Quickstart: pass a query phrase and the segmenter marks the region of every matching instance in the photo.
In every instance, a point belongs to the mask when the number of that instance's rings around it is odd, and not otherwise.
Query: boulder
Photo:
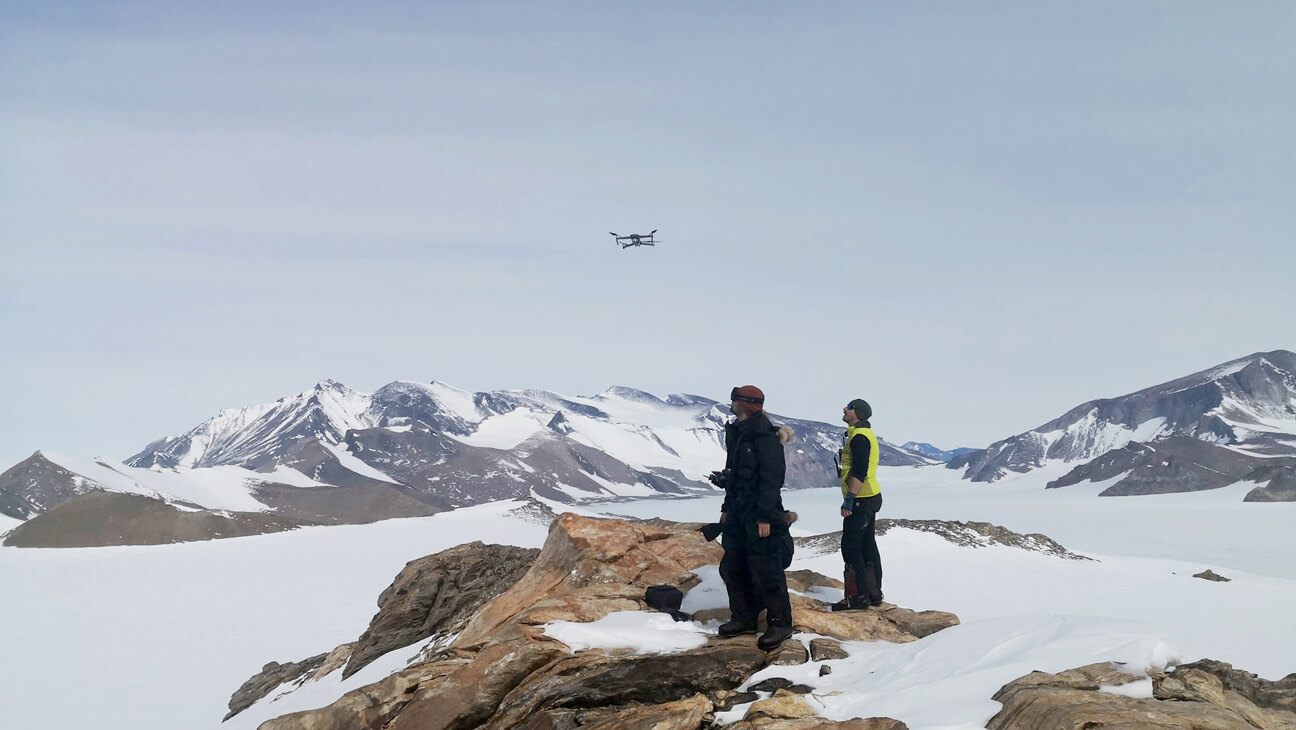
[[[843,659],[849,656],[839,642],[829,639],[825,639],[820,638],[810,640],[809,650],[812,661],[818,662],[828,660]]]

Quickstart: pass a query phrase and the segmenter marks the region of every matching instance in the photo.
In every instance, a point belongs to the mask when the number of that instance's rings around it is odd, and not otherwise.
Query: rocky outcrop
[[[1259,486],[1253,489],[1245,496],[1244,501],[1253,502],[1296,502],[1296,459],[1284,460],[1276,459],[1262,466],[1245,478],[1249,481],[1258,482],[1268,482],[1263,486]]]
[[[1032,730],[1039,728],[1074,730],[1104,727],[1157,728],[1191,730],[1296,730],[1296,673],[1276,682],[1264,680],[1218,661],[1204,660],[1179,666],[1168,672],[1150,671],[1152,698],[1134,697],[1099,691],[1102,687],[1116,687],[1146,679],[1109,663],[1094,664],[1056,674],[1034,672],[1007,684],[993,698],[1004,706],[987,724],[988,730]]]
[[[343,672],[344,679],[385,653],[429,637],[457,633],[481,607],[515,583],[529,570],[539,551],[500,545],[488,546],[479,541],[463,545],[408,563],[392,583],[378,598],[379,610],[357,642]]]
[[[542,625],[557,620],[589,623],[621,610],[647,610],[643,595],[648,585],[671,584],[686,590],[700,581],[693,570],[720,560],[722,548],[687,526],[562,515],[554,521],[544,547],[518,578],[502,564],[530,559],[499,546],[465,545],[409,564],[380,599],[381,609],[351,657],[371,659],[385,646],[403,645],[419,636],[450,631],[453,640],[383,680],[352,691],[325,708],[286,715],[261,725],[263,730],[381,729],[386,730],[451,730],[525,728],[536,730],[663,728],[695,730],[711,724],[715,712],[758,697],[734,691],[764,667],[810,662],[806,648],[795,639],[774,652],[761,651],[752,634],[725,640],[713,638],[699,648],[667,654],[641,654],[596,650],[573,651],[543,633]],[[836,640],[816,647],[820,659],[844,654],[840,640],[916,641],[921,636],[959,622],[951,613],[911,611],[889,604],[875,611],[835,614],[819,601],[794,595],[793,619],[798,629]],[[815,717],[811,706],[784,698],[813,687],[787,685],[766,701],[753,703],[740,724],[752,730],[844,727],[854,730],[895,730],[905,725],[883,717],[839,723]],[[446,602],[451,579],[477,590],[475,598]],[[832,579],[802,571],[792,577],[799,584],[832,584]]]
[[[1022,534],[991,523],[970,521],[920,520],[878,518],[876,531],[879,536],[893,529],[910,529],[934,534],[958,546],[975,548],[997,545],[1007,546],[1071,560],[1093,560],[1085,556],[1074,553],[1050,538],[1038,533]],[[840,551],[841,531],[834,532],[794,539],[798,548],[822,554]],[[841,588],[840,581],[832,587]]]
[[[324,653],[300,662],[293,662],[282,664],[273,661],[266,664],[260,673],[253,676],[236,691],[229,701],[230,710],[223,720],[227,720],[242,711],[267,695],[276,688],[283,684],[299,680],[320,668],[324,663],[329,654]]]
[[[1193,577],[1215,582],[1229,582],[1232,580],[1228,578],[1215,573],[1211,569],[1207,569],[1192,576]]]

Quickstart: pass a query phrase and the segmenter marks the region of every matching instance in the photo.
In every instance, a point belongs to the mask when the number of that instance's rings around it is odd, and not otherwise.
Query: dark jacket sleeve
[[[729,469],[733,466],[734,457],[733,453],[735,445],[735,435],[731,426],[726,425],[723,438],[726,454],[726,458],[725,469]],[[721,508],[721,514],[732,512],[737,505],[733,497],[732,489],[726,486],[725,491],[725,496]]]
[[[778,514],[781,503],[780,491],[783,485],[785,476],[785,459],[783,445],[779,440],[776,433],[760,434],[755,443],[758,466],[758,475],[755,513],[758,521],[773,523],[782,523],[782,515]]]
[[[850,443],[851,461],[851,475],[863,482],[867,480],[869,462],[871,447],[869,439],[862,434],[856,434]]]

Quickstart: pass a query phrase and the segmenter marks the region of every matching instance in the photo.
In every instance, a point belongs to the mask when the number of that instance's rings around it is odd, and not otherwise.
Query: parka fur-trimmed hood
[[[781,443],[786,444],[792,441],[795,437],[795,432],[789,426],[779,426],[777,429],[778,436]]]

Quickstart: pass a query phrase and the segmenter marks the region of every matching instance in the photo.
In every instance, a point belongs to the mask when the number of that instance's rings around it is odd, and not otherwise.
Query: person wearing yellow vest
[[[875,530],[876,516],[882,505],[881,489],[877,478],[880,450],[869,420],[872,414],[871,407],[864,399],[851,400],[843,410],[842,419],[847,425],[841,456],[840,484],[843,497],[841,512],[843,519],[841,550],[846,566],[846,591],[843,600],[831,606],[834,611],[864,609],[882,604],[883,598],[881,587],[882,571]]]

